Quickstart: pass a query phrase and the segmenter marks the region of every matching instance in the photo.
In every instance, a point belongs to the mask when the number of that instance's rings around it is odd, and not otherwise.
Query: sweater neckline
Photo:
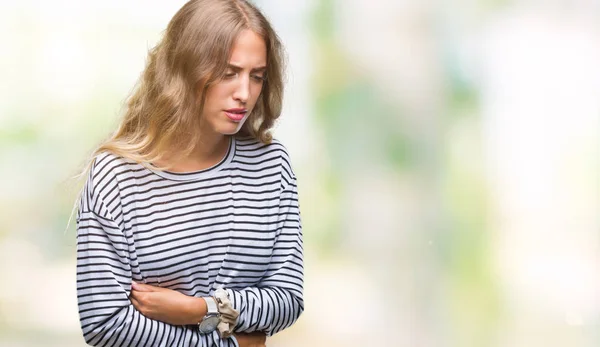
[[[214,165],[208,168],[196,171],[186,172],[174,172],[165,170],[149,169],[154,173],[164,178],[172,180],[182,181],[195,180],[212,176],[220,171],[232,161],[235,155],[236,141],[234,136],[230,136],[229,146],[226,154],[221,161]]]

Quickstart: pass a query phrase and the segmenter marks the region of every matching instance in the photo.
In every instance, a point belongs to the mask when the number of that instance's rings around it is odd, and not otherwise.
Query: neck
[[[220,134],[214,137],[204,136],[201,141],[190,154],[188,157],[182,158],[182,160],[189,161],[205,162],[215,160],[220,161],[224,156],[227,152],[228,147],[229,143],[229,136],[225,136]]]
[[[162,161],[155,164],[169,167],[169,171],[178,172],[187,172],[198,171],[212,167],[221,161],[227,153],[229,145],[230,137],[219,134],[218,136],[207,136],[203,137],[201,142],[197,144],[193,151],[187,156],[181,157],[175,162]]]

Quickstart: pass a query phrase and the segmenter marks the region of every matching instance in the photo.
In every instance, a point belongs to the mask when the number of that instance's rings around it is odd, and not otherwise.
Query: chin
[[[241,124],[240,126],[236,125],[232,125],[232,126],[220,128],[218,132],[219,133],[223,135],[234,135],[238,133],[241,128]]]
[[[241,121],[236,123],[234,122],[228,122],[225,124],[223,124],[219,132],[220,133],[224,135],[233,135],[237,134],[244,124],[247,119],[248,118],[246,118]]]

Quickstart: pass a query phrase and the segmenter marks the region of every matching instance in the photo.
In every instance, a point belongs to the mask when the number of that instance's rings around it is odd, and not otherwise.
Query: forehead
[[[234,42],[231,52],[230,63],[242,67],[249,67],[264,66],[266,63],[267,54],[266,49],[266,45],[264,39],[253,31],[246,29],[240,33]]]

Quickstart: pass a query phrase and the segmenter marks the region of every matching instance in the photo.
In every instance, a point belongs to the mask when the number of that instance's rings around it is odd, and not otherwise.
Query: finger
[[[261,332],[251,332],[253,333],[249,333],[245,334],[245,340],[252,346],[264,346],[266,342],[266,334],[265,334]]]
[[[259,345],[263,345],[263,347],[266,343],[266,341],[267,337],[265,333],[260,332],[256,332],[253,336],[255,339],[256,337],[256,341]]]
[[[132,286],[133,290],[145,292],[149,292],[154,291],[154,287],[146,284],[138,283],[134,281],[132,281]]]
[[[247,347],[250,345],[247,336],[244,335],[246,334],[240,333],[235,333],[233,336],[237,342],[239,347]]]
[[[134,299],[139,303],[137,304],[141,304],[143,300],[143,296],[148,295],[143,292],[134,290],[131,290],[130,294],[130,298]]]
[[[134,298],[131,298],[132,305],[133,305],[136,310],[144,316],[148,318],[154,318],[152,317],[151,317],[149,312],[145,309],[144,308],[140,301]]]
[[[135,308],[139,311],[141,306],[139,302],[135,297],[132,296],[131,295],[130,300]]]

